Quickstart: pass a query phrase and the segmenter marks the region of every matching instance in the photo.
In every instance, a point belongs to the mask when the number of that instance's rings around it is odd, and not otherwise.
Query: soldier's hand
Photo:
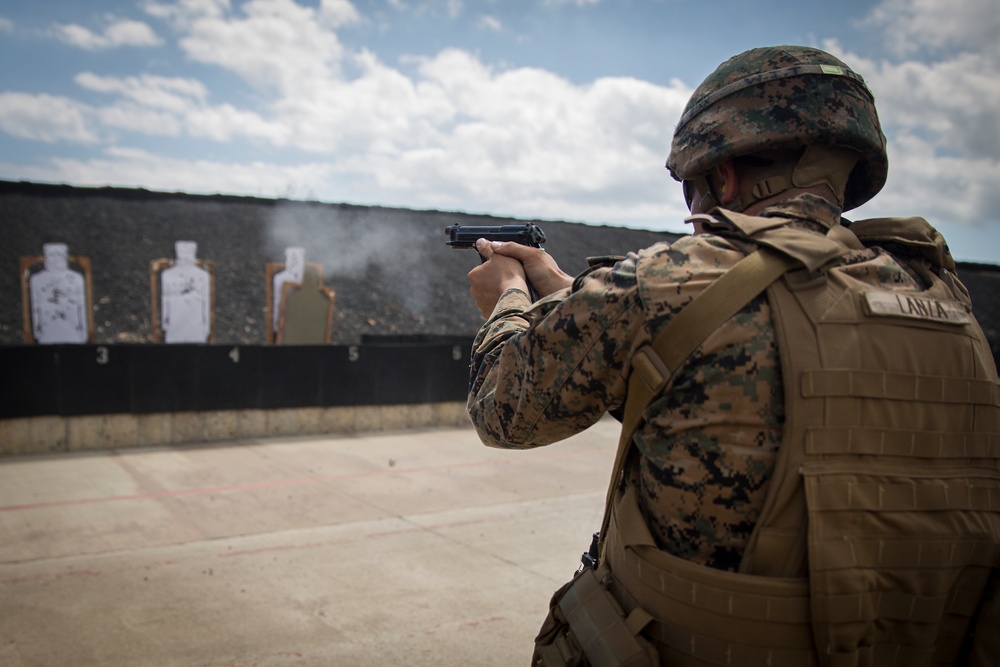
[[[527,279],[539,297],[544,297],[572,285],[573,277],[561,270],[554,259],[542,249],[530,247],[514,242],[494,242],[487,244],[495,255],[501,255],[518,260],[522,265]]]
[[[509,289],[519,289],[527,293],[529,292],[524,269],[520,261],[514,258],[494,253],[490,242],[480,238],[475,248],[486,261],[469,272],[470,291],[485,319],[489,318],[501,295]]]

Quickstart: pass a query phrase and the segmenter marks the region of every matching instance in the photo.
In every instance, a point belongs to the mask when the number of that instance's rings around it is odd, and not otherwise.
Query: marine
[[[623,425],[594,556],[555,595],[535,642],[534,665],[852,665],[998,664],[1000,607],[996,601],[1000,544],[1000,394],[996,366],[942,236],[922,218],[849,221],[842,214],[873,198],[884,185],[889,162],[873,96],[861,76],[829,53],[803,46],[753,48],[724,62],[695,90],[675,130],[667,168],[683,186],[695,234],[620,257],[597,260],[580,276],[568,276],[542,250],[480,240],[476,248],[488,260],[469,273],[471,292],[486,320],[474,343],[468,410],[484,444],[515,449],[547,445],[579,432],[611,412]]]

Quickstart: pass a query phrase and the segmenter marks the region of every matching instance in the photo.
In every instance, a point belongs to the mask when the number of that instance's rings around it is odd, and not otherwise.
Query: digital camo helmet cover
[[[778,46],[752,49],[731,58],[719,66],[693,93],[676,128],[666,165],[675,180],[690,180],[708,173],[714,166],[732,158],[770,150],[793,149],[814,144],[852,148],[862,156],[848,179],[843,210],[855,208],[872,198],[884,185],[887,174],[886,140],[880,126],[872,94],[861,77],[840,60],[822,50],[799,46]]]

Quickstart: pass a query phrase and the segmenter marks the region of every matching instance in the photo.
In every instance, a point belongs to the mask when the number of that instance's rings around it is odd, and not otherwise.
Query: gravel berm
[[[466,273],[479,262],[475,251],[447,248],[445,228],[451,225],[494,225],[536,222],[547,236],[545,248],[571,275],[585,269],[587,256],[624,254],[658,242],[676,240],[677,234],[559,221],[515,219],[457,213],[219,195],[195,195],[122,188],[87,188],[0,180],[0,294],[0,345],[23,345],[20,257],[41,255],[44,242],[67,242],[71,255],[91,258],[95,343],[152,343],[150,265],[153,260],[174,257],[174,241],[195,240],[199,258],[215,263],[215,344],[263,344],[266,340],[266,265],[283,261],[286,246],[305,246],[307,261],[323,264],[325,285],[336,291],[332,344],[355,344],[374,337],[415,338],[473,336],[483,321],[468,292]],[[975,310],[997,356],[1000,351],[1000,266],[959,263],[959,274],[972,294]]]

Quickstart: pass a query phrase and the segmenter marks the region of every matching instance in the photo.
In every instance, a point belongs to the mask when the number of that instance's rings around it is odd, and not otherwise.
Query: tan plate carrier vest
[[[825,235],[787,227],[788,220],[716,211],[715,227],[742,235],[749,256],[706,291],[675,318],[661,337],[634,359],[622,438],[609,493],[599,569],[581,571],[558,604],[570,627],[559,646],[567,664],[622,665],[846,666],[994,664],[1000,659],[1000,604],[993,602],[1000,556],[1000,392],[994,360],[940,236],[922,219],[879,219],[835,227]],[[749,541],[739,572],[728,572],[693,564],[658,549],[640,513],[633,488],[622,491],[620,481],[632,438],[647,402],[669,386],[670,375],[712,330],[765,287],[773,313],[787,405],[782,442],[763,511]],[[863,244],[902,244],[915,258],[908,263],[929,286],[918,294],[882,291],[853,279],[837,266],[837,258]],[[609,620],[608,598],[621,620]],[[971,637],[977,625],[988,630]]]

